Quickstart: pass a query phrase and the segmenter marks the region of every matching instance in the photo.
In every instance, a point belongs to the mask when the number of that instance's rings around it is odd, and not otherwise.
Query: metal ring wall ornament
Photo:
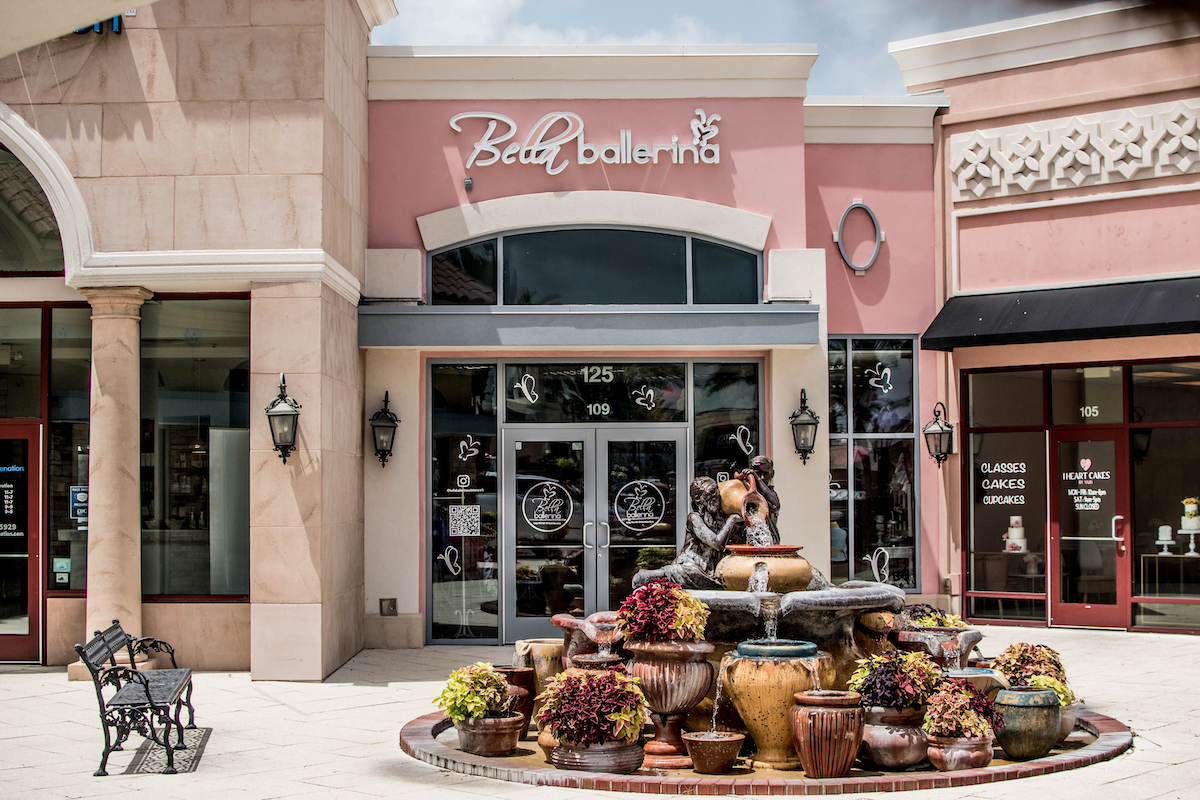
[[[838,246],[839,252],[843,260],[849,267],[857,272],[864,272],[874,264],[880,252],[884,239],[884,235],[876,215],[867,205],[861,202],[854,202],[847,207],[843,213],[839,222],[836,239]],[[852,262],[844,247],[844,225],[850,213],[856,208],[860,208],[866,211],[871,218],[875,233],[875,246],[870,258],[865,265],[857,265]]]

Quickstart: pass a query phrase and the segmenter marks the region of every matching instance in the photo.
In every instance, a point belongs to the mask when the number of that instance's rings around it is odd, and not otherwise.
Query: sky
[[[398,16],[373,30],[372,44],[481,46],[486,45],[603,45],[607,44],[816,43],[820,54],[808,81],[808,95],[904,95],[905,91],[899,66],[887,51],[888,42],[1088,4],[1095,0],[687,0],[397,0]]]

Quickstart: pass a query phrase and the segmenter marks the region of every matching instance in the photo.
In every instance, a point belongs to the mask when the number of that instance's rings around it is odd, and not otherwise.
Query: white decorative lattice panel
[[[1200,117],[1200,98],[1175,102],[952,135],[949,166],[953,177],[953,198],[955,202],[1019,195],[1079,187],[1200,173],[1200,152],[1198,128]]]

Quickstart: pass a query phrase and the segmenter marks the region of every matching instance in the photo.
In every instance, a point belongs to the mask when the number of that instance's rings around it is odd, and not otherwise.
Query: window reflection
[[[906,588],[916,588],[915,513],[913,482],[913,440],[859,439],[853,441],[854,479],[855,550],[854,573],[861,580],[882,580],[886,571],[886,582]]]
[[[431,256],[432,278],[432,302],[436,305],[494,305],[497,301],[497,244],[495,239],[463,246]]]
[[[1093,366],[1052,370],[1050,374],[1051,408],[1051,423],[1056,425],[1118,423],[1124,421],[1122,368],[1118,366]]]
[[[42,363],[41,344],[42,309],[37,308],[0,308],[0,418],[36,418],[41,416],[41,367]]]
[[[1046,505],[1045,434],[1040,432],[996,432],[970,435],[970,498],[969,547],[971,562],[971,589],[976,591],[1044,593],[1046,588]]]
[[[695,476],[717,477],[722,474],[729,475],[748,466],[750,458],[761,453],[759,435],[758,365],[754,363],[737,364],[697,363],[693,367],[695,387]]]
[[[913,361],[912,342],[908,340],[854,340],[853,361],[852,365],[854,429],[855,433],[890,433],[911,432],[913,428],[912,395],[913,377]]]
[[[1133,422],[1159,422],[1194,421],[1200,418],[1200,362],[1132,365],[1131,403],[1133,410]]]

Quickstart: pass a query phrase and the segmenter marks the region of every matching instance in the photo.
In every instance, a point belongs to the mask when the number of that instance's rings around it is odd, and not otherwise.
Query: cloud
[[[372,44],[478,46],[487,45],[526,46],[663,44],[731,42],[740,41],[736,35],[720,35],[692,15],[674,15],[665,29],[652,28],[631,36],[618,35],[594,26],[567,25],[561,28],[547,28],[536,22],[521,21],[525,0],[402,0],[398,5],[399,15],[373,30]]]

